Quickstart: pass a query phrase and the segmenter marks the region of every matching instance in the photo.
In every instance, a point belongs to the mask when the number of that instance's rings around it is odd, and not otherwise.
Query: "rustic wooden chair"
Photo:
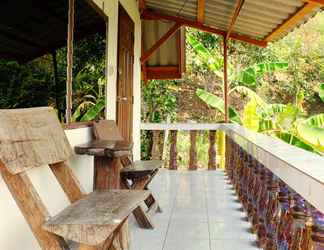
[[[149,185],[158,171],[163,165],[163,161],[159,160],[139,161],[133,161],[130,157],[126,157],[122,159],[122,163],[124,167],[121,170],[121,186],[128,189],[133,190],[148,190]],[[115,122],[111,120],[101,120],[93,124],[95,125],[93,127],[95,139],[106,140],[125,141],[121,134]],[[153,228],[153,224],[150,220],[149,214],[156,212],[162,212],[162,211],[157,201],[151,192],[149,196],[145,201],[147,208],[146,212],[142,209],[138,209],[135,211],[133,213],[140,226],[144,228]]]
[[[108,250],[127,249],[129,243],[123,242],[121,231],[128,217],[149,195],[149,191],[107,190],[96,191],[86,195],[72,171],[66,162],[72,155],[72,150],[64,132],[57,118],[54,110],[50,108],[31,108],[33,109],[0,110],[0,172],[17,204],[31,228],[42,249],[48,250],[69,249],[68,242],[78,243],[79,249],[95,250],[102,249]],[[55,216],[51,217],[26,172],[27,170],[48,164],[62,188],[72,204]]]

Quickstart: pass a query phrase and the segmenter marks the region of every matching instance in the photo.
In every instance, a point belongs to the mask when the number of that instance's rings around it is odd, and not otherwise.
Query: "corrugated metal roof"
[[[304,6],[307,4],[305,0],[245,0],[244,4],[234,26],[232,32],[260,40],[264,40],[270,34],[278,27],[296,13]],[[205,0],[205,17],[204,24],[227,32],[236,6],[236,0]],[[146,0],[146,4],[147,8],[161,14],[165,14],[185,18],[191,20],[197,20],[197,0]],[[272,40],[278,39],[282,37],[298,26],[306,21],[321,9],[319,5],[317,7],[313,8],[311,12],[307,13],[299,22],[295,23],[278,36],[274,37]]]

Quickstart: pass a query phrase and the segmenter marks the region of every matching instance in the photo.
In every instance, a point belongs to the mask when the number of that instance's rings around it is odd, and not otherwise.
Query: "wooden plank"
[[[291,16],[276,28],[267,36],[264,39],[265,42],[269,42],[277,38],[282,34],[291,28],[294,27],[301,21],[309,14],[313,13],[314,10],[319,7],[317,3],[312,2],[308,2],[303,5],[296,13]]]
[[[72,150],[60,123],[53,108],[31,108],[29,109],[0,110],[0,136],[1,140],[0,155],[0,159],[9,172],[13,174],[20,173],[31,168],[64,161],[72,156]]]
[[[38,194],[34,188],[29,178],[25,173],[21,173],[13,175],[9,172],[0,160],[0,171],[1,175],[17,204],[19,208],[29,225],[35,237],[42,248],[43,249],[62,249],[60,243],[60,239],[54,235],[43,230],[42,226],[46,219],[50,217],[49,213],[42,202]]]
[[[71,203],[73,203],[77,201],[83,197],[86,193],[82,188],[80,183],[74,174],[72,170],[66,163],[62,162],[61,163],[51,164],[50,167],[56,178],[60,184],[65,193],[68,197]]]
[[[197,170],[198,166],[197,153],[197,147],[196,143],[197,137],[197,132],[196,130],[192,130],[191,132],[190,130],[190,139],[191,145],[190,143],[189,160],[189,170]]]
[[[145,71],[146,69],[146,76],[148,80],[157,79],[163,80],[172,79],[180,79],[182,76],[181,72],[177,66],[146,66]]]
[[[164,44],[171,36],[175,34],[181,26],[181,24],[177,23],[175,23],[168,31],[168,32],[161,37],[151,48],[142,55],[141,59],[141,63],[143,64],[148,61],[152,54]]]
[[[234,29],[235,24],[241,10],[244,4],[245,0],[237,0],[235,9],[233,15],[231,19],[230,24],[228,28],[226,36],[226,40],[228,40],[229,39],[233,29]]]
[[[205,0],[198,0],[197,3],[197,21],[200,23],[204,23],[205,15]]]
[[[228,33],[224,30],[219,29],[202,24],[196,21],[191,20],[179,17],[168,15],[166,15],[146,10],[142,15],[142,18],[148,20],[163,20],[176,22],[181,24],[184,26],[186,26],[198,29],[203,31],[208,32],[219,35],[224,36]],[[237,40],[249,43],[258,46],[262,47],[266,47],[267,45],[267,41],[262,40],[258,40],[248,36],[235,33],[232,32],[230,36],[231,39]]]
[[[96,138],[96,139],[100,140],[119,141],[124,141],[124,139],[121,134],[119,130],[115,121],[111,120],[100,120],[99,122],[95,122],[93,126],[93,131]]]
[[[113,234],[120,225],[129,215],[136,208],[147,198],[150,193],[148,191],[128,190],[98,190],[88,195],[77,202],[71,205],[45,223],[44,228],[48,231],[67,239],[87,245],[94,246],[102,244],[111,234]]]
[[[68,24],[67,45],[67,69],[66,90],[66,123],[70,124],[72,117],[72,95],[73,67],[73,51],[74,29],[74,18],[75,0],[69,0],[68,20]]]

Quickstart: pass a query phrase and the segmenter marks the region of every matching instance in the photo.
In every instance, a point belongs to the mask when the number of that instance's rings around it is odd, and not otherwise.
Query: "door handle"
[[[117,97],[117,100],[120,101],[126,101],[129,99],[126,97],[119,97],[121,96]]]

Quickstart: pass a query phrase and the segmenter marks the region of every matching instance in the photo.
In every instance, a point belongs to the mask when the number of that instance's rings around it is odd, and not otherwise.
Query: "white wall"
[[[141,49],[141,22],[137,4],[135,0],[93,0],[104,12],[109,17],[107,37],[108,42],[107,55],[107,86],[106,90],[107,96],[106,102],[107,104],[106,115],[107,119],[116,120],[116,101],[117,91],[116,87],[117,75],[117,65],[118,43],[118,4],[120,3],[124,7],[134,22],[135,26],[134,62],[134,84],[133,89],[134,93],[133,122],[133,131],[134,151],[133,151],[135,160],[140,159],[140,134],[141,100],[141,69],[140,65]]]
[[[0,223],[0,250],[36,250],[41,249],[38,243],[29,227],[15,202],[1,176],[0,177],[0,212],[1,216]],[[48,166],[44,166],[32,169],[26,172],[40,196],[51,216],[56,214],[70,204],[68,199]],[[80,181],[83,188],[88,192],[92,192],[93,182],[93,157],[75,155],[70,161],[70,165]],[[91,139],[91,130],[88,128],[84,128],[80,129],[68,130],[66,132],[71,146],[86,142]]]

